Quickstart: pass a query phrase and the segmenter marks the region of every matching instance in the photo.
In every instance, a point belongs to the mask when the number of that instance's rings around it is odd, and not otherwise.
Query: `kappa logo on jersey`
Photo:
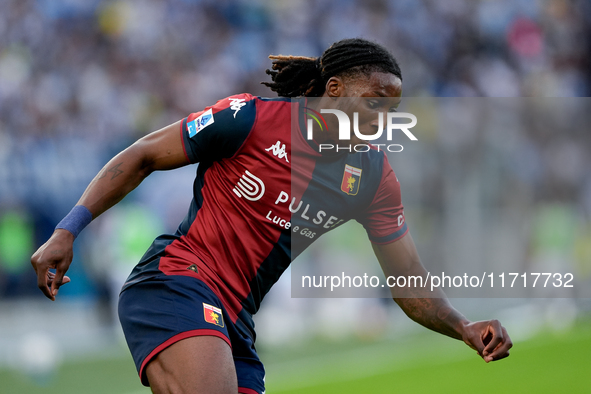
[[[362,170],[358,168],[349,165],[345,165],[345,168],[343,178],[341,185],[341,190],[349,195],[356,195],[359,190],[359,186]]]
[[[230,104],[230,108],[235,111],[233,116],[235,117],[242,107],[246,105],[245,100],[246,99],[241,99],[234,98],[230,99],[231,103]]]
[[[261,179],[260,179],[251,173],[246,169],[245,172],[239,180],[233,189],[233,191],[239,198],[243,197],[248,200],[252,201],[256,201],[262,198],[265,192],[265,186]]]
[[[220,327],[224,327],[223,315],[221,309],[205,303],[203,303],[204,311],[204,315],[205,321],[209,323],[214,324]]]
[[[188,123],[187,126],[189,134],[189,137],[193,137],[202,130],[206,127],[214,123],[214,119],[212,110],[211,108],[199,116],[194,120]]]
[[[280,144],[282,143],[278,140],[275,144],[264,150],[269,151],[271,150],[273,155],[278,157],[280,159],[285,159],[288,164],[289,162],[285,148],[287,146],[284,144]]]

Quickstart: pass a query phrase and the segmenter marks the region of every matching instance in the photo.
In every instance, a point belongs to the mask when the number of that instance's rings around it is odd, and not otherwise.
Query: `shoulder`
[[[206,113],[213,115],[224,112],[232,112],[236,114],[243,110],[243,108],[250,104],[251,105],[255,104],[256,97],[248,93],[241,93],[218,100],[215,104],[206,107],[203,110],[190,114],[187,120],[191,121]]]
[[[366,147],[367,151],[361,152],[356,154],[361,160],[361,166],[369,176],[370,174],[374,182],[380,183],[384,176],[390,171],[392,171],[386,155],[384,151],[373,145],[367,143]]]
[[[224,98],[198,112],[192,113],[182,121],[182,136],[187,156],[191,162],[214,161],[227,157],[231,157],[238,149],[250,133],[257,117],[257,97],[247,93],[241,93]]]
[[[256,96],[249,93],[240,93],[219,100],[214,104],[201,111],[193,113],[186,119],[190,122],[200,117],[211,117],[216,118],[228,115],[233,119],[247,118],[257,113],[257,111],[289,107],[292,99],[286,98],[268,98]]]

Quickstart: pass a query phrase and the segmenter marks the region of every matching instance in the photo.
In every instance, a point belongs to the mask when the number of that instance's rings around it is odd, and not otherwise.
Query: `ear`
[[[339,97],[343,97],[345,93],[345,88],[343,80],[339,77],[333,76],[327,81],[326,85],[326,89],[325,91],[328,97],[334,98]]]

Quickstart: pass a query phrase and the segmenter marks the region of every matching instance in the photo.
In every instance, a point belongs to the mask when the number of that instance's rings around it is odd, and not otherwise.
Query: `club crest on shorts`
[[[349,165],[345,165],[344,173],[343,178],[341,185],[341,191],[342,191],[349,195],[355,195],[358,193],[360,181],[362,170],[358,168]]]
[[[209,323],[214,324],[220,327],[224,327],[223,315],[221,309],[205,303],[203,303],[204,311],[204,315],[205,321]]]

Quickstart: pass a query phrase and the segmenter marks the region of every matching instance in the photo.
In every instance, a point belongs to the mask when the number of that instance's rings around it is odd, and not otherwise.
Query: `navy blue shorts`
[[[186,338],[203,335],[217,336],[225,340],[231,347],[237,374],[239,392],[249,394],[262,394],[264,390],[264,368],[256,352],[254,345],[254,322],[244,311],[240,313],[236,323],[232,322],[219,299],[208,286],[198,279],[185,276],[171,276],[161,275],[137,283],[127,288],[119,295],[119,316],[126,339],[143,385],[149,386],[145,371],[145,367],[158,353],[174,343]]]

